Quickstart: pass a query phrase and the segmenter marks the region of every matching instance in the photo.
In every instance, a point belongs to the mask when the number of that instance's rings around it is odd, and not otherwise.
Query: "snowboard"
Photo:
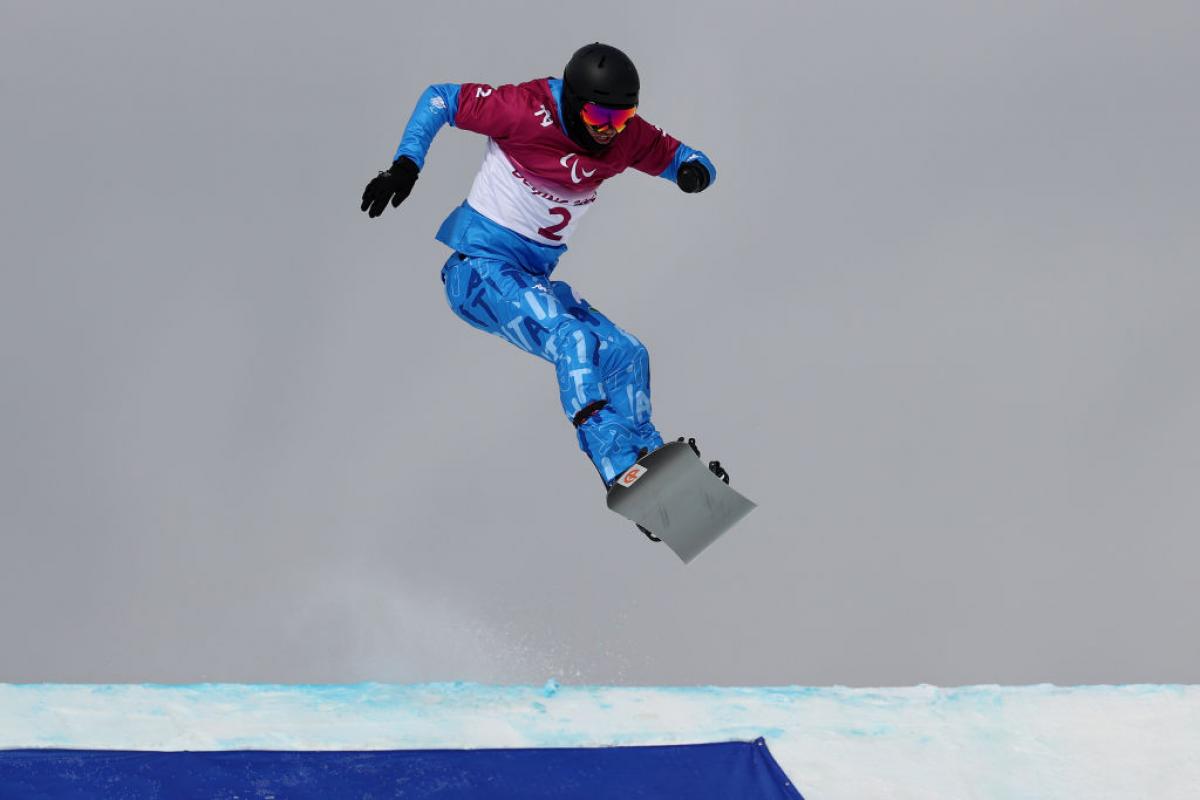
[[[608,508],[648,530],[663,541],[686,565],[755,508],[756,504],[739,493],[714,474],[686,442],[670,442],[641,459],[620,476],[609,489],[607,495]]]

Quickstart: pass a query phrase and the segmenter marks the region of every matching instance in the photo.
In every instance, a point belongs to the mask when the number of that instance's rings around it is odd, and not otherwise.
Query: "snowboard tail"
[[[648,530],[661,539],[685,564],[691,561],[755,508],[756,504],[739,493],[711,472],[686,442],[670,442],[644,457],[619,477],[608,491],[607,504],[610,509]]]

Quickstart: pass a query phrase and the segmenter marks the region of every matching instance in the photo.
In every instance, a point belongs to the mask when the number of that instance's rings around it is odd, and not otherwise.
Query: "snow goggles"
[[[622,131],[637,112],[637,107],[625,108],[614,108],[603,106],[593,102],[584,103],[581,113],[581,117],[588,126],[599,128],[611,127],[618,132]]]

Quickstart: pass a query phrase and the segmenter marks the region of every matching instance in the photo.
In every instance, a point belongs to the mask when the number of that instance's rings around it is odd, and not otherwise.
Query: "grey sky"
[[[1197,564],[1200,559],[1199,184],[1200,9],[1193,3],[633,4],[474,4],[120,3],[0,4],[0,221],[0,681],[429,681],[776,684],[1196,682],[1200,677]],[[696,197],[634,171],[606,184],[556,274],[651,349],[656,423],[667,437],[692,434],[761,508],[688,568],[605,508],[600,484],[561,412],[549,366],[463,324],[446,307],[437,273],[447,251],[431,237],[442,217],[465,196],[485,148],[480,136],[444,128],[409,201],[372,222],[356,208],[364,183],[388,163],[419,91],[437,81],[513,82],[558,73],[575,47],[597,39],[623,47],[641,69],[643,115],[714,158],[720,179]]]

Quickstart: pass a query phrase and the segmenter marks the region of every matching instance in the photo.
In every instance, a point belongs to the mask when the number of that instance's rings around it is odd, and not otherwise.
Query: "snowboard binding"
[[[722,466],[718,460],[708,461],[708,469],[726,484],[730,484],[730,477],[726,469]],[[680,442],[686,442],[691,448],[699,459],[701,455],[694,437],[680,437],[675,441]],[[635,523],[637,528],[652,542],[662,542],[661,538],[657,537],[649,530],[643,526]],[[647,454],[644,448],[639,454],[639,460]]]
[[[728,485],[731,481],[728,473],[717,460],[708,462],[708,469]],[[680,442],[686,442],[699,458],[701,455],[694,437],[680,437],[675,441]]]

